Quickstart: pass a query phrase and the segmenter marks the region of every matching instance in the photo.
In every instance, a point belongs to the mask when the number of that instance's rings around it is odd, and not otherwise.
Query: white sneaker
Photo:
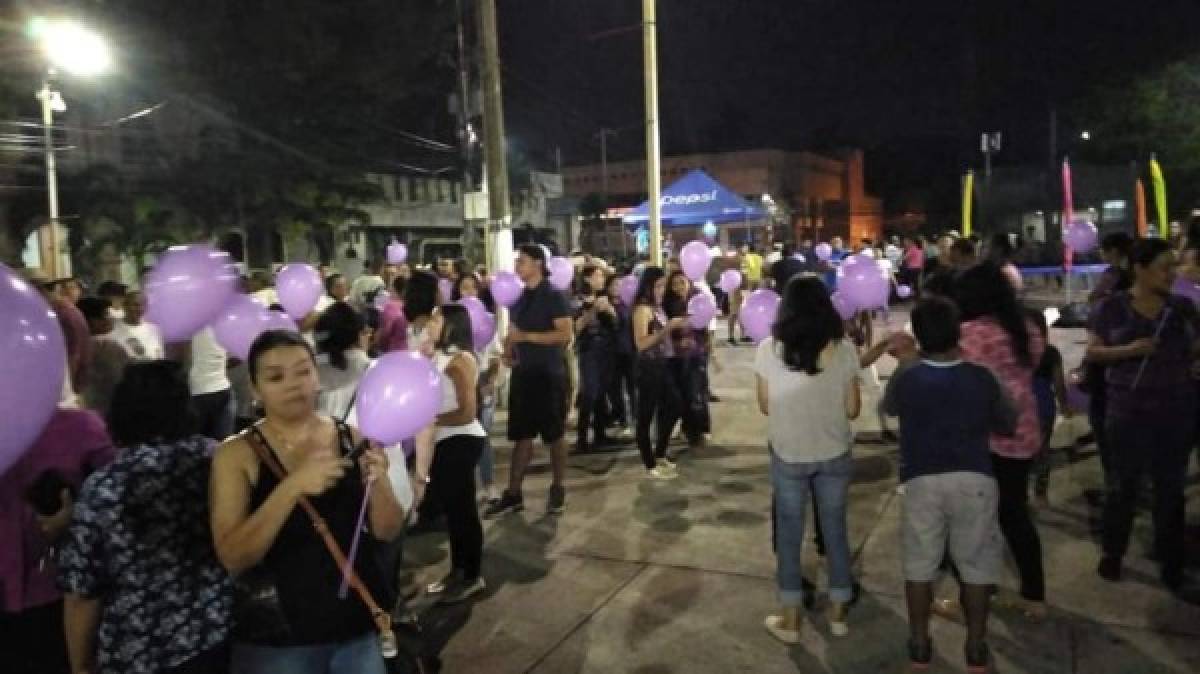
[[[659,480],[667,480],[676,478],[678,473],[667,467],[667,464],[660,463],[654,468],[647,471],[648,477]]]
[[[776,615],[769,615],[764,621],[764,627],[778,640],[786,644],[793,645],[800,642],[800,631],[782,628],[783,620],[782,616]]]

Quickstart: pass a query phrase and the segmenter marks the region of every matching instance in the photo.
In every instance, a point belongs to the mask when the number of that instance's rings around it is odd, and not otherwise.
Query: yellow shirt
[[[741,270],[743,275],[748,281],[757,283],[762,281],[762,276],[763,258],[756,253],[748,253],[742,257]]]

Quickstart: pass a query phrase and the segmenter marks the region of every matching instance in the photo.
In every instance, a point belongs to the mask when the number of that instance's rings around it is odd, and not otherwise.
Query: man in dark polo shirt
[[[511,463],[509,487],[498,501],[485,510],[485,518],[523,509],[522,482],[532,456],[534,439],[539,436],[550,447],[553,478],[548,497],[547,512],[554,514],[561,513],[565,506],[564,476],[567,453],[565,434],[567,379],[563,349],[570,343],[573,335],[572,319],[566,297],[549,283],[544,250],[536,245],[520,246],[516,272],[526,287],[511,311],[511,323],[504,345],[504,360],[510,365],[508,438],[515,443]]]
[[[782,246],[781,258],[772,265],[770,270],[774,291],[782,295],[789,279],[797,275],[803,273],[807,270],[807,261],[798,256],[794,245],[789,242]]]

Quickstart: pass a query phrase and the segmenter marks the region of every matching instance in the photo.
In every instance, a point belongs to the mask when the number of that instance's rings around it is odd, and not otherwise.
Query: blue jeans
[[[494,482],[494,451],[490,441],[490,433],[493,425],[496,405],[496,400],[494,395],[486,398],[480,397],[479,420],[484,430],[489,436],[484,438],[483,448],[478,465],[480,480],[484,486],[492,486]]]
[[[309,646],[269,647],[246,644],[234,644],[230,674],[351,674],[387,674],[377,634],[369,633],[355,639],[342,642]]]
[[[781,605],[789,607],[802,605],[804,597],[801,555],[810,492],[815,495],[819,520],[825,543],[829,582],[829,595],[832,602],[845,603],[852,599],[854,580],[852,575],[846,519],[848,487],[852,473],[853,462],[849,451],[831,460],[802,463],[786,463],[771,451],[771,478],[774,495],[776,533],[777,537],[777,580]]]

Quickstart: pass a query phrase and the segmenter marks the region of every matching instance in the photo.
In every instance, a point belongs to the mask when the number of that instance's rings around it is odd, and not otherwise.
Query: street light
[[[1089,130],[1083,130],[1080,134],[1080,139],[1084,141],[1090,141],[1092,136]]]
[[[53,145],[53,113],[66,111],[66,105],[61,93],[51,89],[51,80],[59,69],[72,75],[93,76],[106,72],[112,67],[112,58],[104,39],[74,20],[35,18],[28,26],[28,35],[37,42],[47,61],[47,71],[36,97],[41,104],[48,201],[48,235],[51,257],[48,272],[56,277],[70,276],[70,258],[60,259],[58,238],[59,214],[56,160]]]

